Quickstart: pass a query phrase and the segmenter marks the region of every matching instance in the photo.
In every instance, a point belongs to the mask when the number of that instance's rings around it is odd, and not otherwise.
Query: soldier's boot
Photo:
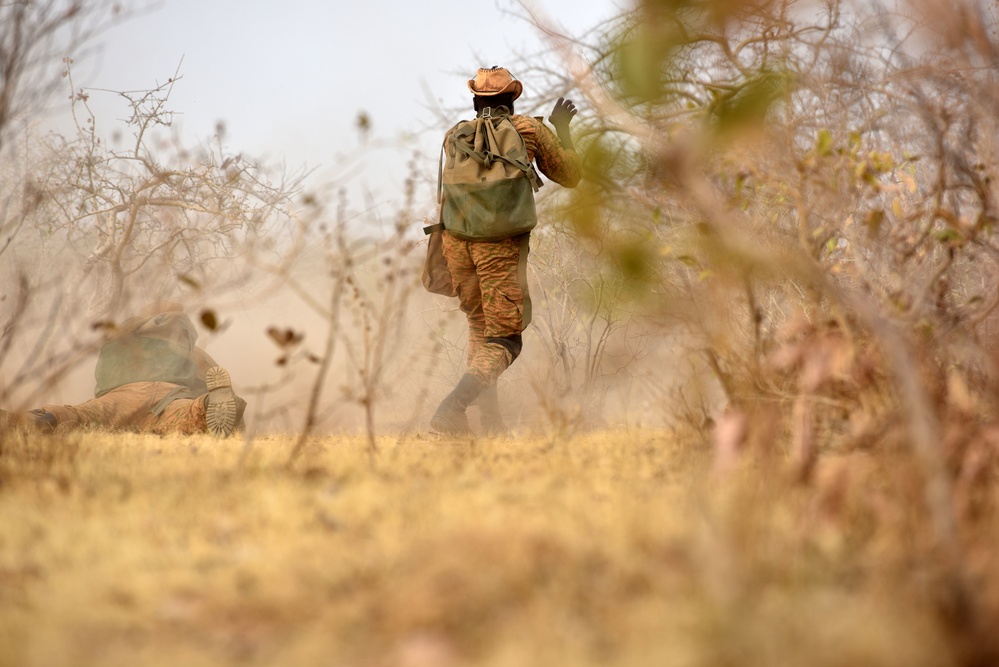
[[[468,422],[466,411],[471,402],[476,399],[486,386],[473,375],[465,373],[454,389],[440,404],[430,422],[431,429],[442,435],[459,436],[469,436],[473,434]]]
[[[244,417],[245,409],[247,405],[246,401],[237,395],[235,397],[237,412],[237,423],[234,431],[241,432],[245,430],[245,424]]]
[[[206,371],[206,383],[208,390],[205,406],[206,410],[206,421],[208,432],[217,437],[224,438],[232,434],[241,422],[246,403],[233,392],[230,375],[224,368],[217,366]]]
[[[492,384],[484,389],[476,400],[478,406],[480,411],[481,425],[486,435],[491,436],[507,436],[509,433],[503,420],[500,408],[498,392],[496,384]]]
[[[50,434],[54,432],[58,422],[56,416],[40,408],[21,413],[9,413],[0,409],[0,432],[9,431],[20,429]]]
[[[50,433],[54,432],[58,424],[56,416],[50,412],[39,408],[32,410],[28,413],[28,422],[37,430],[43,433]]]

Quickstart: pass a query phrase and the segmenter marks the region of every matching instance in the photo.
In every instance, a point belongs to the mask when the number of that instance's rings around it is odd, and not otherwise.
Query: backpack
[[[508,108],[501,106],[494,109],[484,108],[474,120],[458,122],[447,134],[444,141],[439,169],[438,200],[441,205],[441,220],[444,229],[457,238],[472,241],[497,241],[528,232],[537,224],[534,193],[543,185],[529,159],[524,141],[514,126]]]
[[[191,320],[182,312],[166,312],[147,317],[135,317],[122,324],[120,334],[103,345],[100,351],[95,371],[96,387],[94,396],[98,397],[124,384],[135,382],[166,382],[183,386],[197,393],[207,391],[203,377],[198,368],[195,359],[195,341],[198,334]]]

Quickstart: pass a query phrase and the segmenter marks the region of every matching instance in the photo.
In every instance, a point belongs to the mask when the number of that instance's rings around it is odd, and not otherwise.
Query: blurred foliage
[[[854,294],[872,298],[881,315],[904,330],[932,331],[937,350],[961,351],[962,364],[980,380],[992,375],[986,341],[994,327],[995,299],[985,298],[999,281],[991,233],[995,198],[990,174],[994,124],[989,108],[995,91],[989,78],[969,67],[959,79],[931,66],[942,59],[959,66],[958,56],[939,37],[954,26],[922,27],[918,13],[861,7],[837,0],[820,3],[644,0],[610,24],[589,48],[590,76],[579,84],[579,92],[593,103],[595,115],[585,119],[580,145],[587,171],[583,184],[563,200],[562,214],[598,261],[599,270],[639,286],[633,295],[657,295],[645,307],[673,315],[686,333],[718,342],[716,323],[702,319],[698,303],[715,302],[724,290],[736,328],[717,352],[718,370],[729,375],[729,404],[742,404],[769,395],[784,395],[790,378],[759,376],[768,356],[780,347],[779,332],[799,315],[815,323],[834,319],[858,336],[872,324],[850,310]]]
[[[823,456],[853,451],[906,452],[934,545],[918,556],[928,568],[944,552],[942,593],[969,607],[956,635],[973,638],[968,663],[986,665],[998,649],[978,633],[991,614],[964,581],[969,561],[956,536],[975,519],[955,498],[969,492],[965,483],[989,488],[997,482],[997,447],[985,433],[999,421],[996,355],[999,350],[999,248],[994,235],[998,195],[995,179],[999,130],[994,110],[999,91],[993,73],[999,58],[999,24],[991,4],[962,0],[955,12],[933,3],[868,4],[844,0],[680,1],[641,0],[586,43],[573,45],[583,56],[570,81],[555,71],[542,71],[555,89],[586,98],[577,131],[587,171],[582,186],[559,202],[560,232],[575,240],[582,263],[606,285],[621,280],[638,321],[655,322],[691,358],[700,358],[723,396],[700,393],[701,408],[689,405],[682,386],[673,397],[689,420],[712,433],[722,459],[761,437],[773,443],[801,483],[811,482]],[[954,451],[943,446],[952,437],[962,444]],[[624,314],[625,304],[607,306]]]

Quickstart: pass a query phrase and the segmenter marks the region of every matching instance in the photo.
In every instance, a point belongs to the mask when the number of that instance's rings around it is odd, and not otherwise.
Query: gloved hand
[[[550,123],[558,130],[567,129],[573,117],[576,115],[577,111],[571,100],[560,97],[557,101],[549,118]]]

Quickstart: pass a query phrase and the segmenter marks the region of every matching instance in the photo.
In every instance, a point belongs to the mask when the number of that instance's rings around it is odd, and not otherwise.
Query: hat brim
[[[516,100],[522,94],[523,86],[519,80],[513,80],[502,89],[497,91],[479,91],[474,86],[474,78],[468,81],[468,88],[475,96],[484,97],[495,96],[509,92],[513,92],[513,99]]]

